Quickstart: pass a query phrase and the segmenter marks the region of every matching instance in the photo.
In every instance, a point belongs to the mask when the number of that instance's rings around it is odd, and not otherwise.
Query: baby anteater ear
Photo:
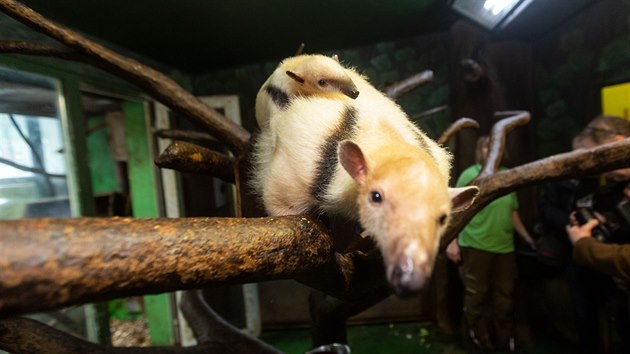
[[[363,183],[366,177],[368,170],[364,156],[359,146],[350,140],[345,140],[340,142],[338,150],[338,157],[341,164],[344,168],[356,182],[360,184]]]
[[[291,71],[286,71],[286,74],[291,78],[301,84],[302,84],[305,82],[304,78],[301,77],[295,73]]]
[[[479,188],[475,186],[467,186],[469,187],[449,188],[448,192],[451,199],[452,205],[452,212],[459,212],[465,210],[471,206],[479,192]]]

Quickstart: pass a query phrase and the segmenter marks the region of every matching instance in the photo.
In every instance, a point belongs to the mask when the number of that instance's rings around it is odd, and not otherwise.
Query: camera
[[[592,235],[601,242],[610,243],[630,243],[630,202],[624,193],[624,189],[629,188],[630,184],[625,185],[619,184],[611,184],[599,187],[594,193],[587,194],[576,200],[575,207],[575,217],[579,224],[582,225],[593,219],[599,220],[599,224],[592,230]]]
[[[575,217],[579,224],[582,225],[593,219],[598,219],[599,223],[596,227],[592,229],[592,236],[601,242],[609,242],[611,239],[611,233],[610,226],[605,222],[596,217],[594,212],[592,208],[588,207],[578,207],[575,213]]]

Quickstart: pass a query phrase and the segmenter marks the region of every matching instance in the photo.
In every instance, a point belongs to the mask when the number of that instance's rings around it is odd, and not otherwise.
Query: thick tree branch
[[[219,284],[254,282],[266,280],[291,278],[326,265],[335,260],[332,240],[320,224],[303,216],[274,218],[207,218],[153,219],[116,218],[29,219],[0,221],[0,317],[126,296],[165,292]]]
[[[174,110],[204,125],[211,133],[222,141],[237,155],[241,154],[244,150],[250,137],[249,133],[239,126],[216,111],[182,88],[173,80],[161,73],[137,61],[118,54],[60,25],[48,20],[29,8],[14,0],[0,0],[0,10],[22,23],[57,40],[78,54],[78,58],[85,56],[90,63],[112,73],[128,80],[137,85],[158,100]]]
[[[433,72],[430,70],[425,70],[384,88],[384,94],[393,99],[398,98],[420,86],[425,84],[433,79]]]
[[[190,143],[179,141],[173,141],[155,160],[155,164],[159,167],[172,169],[183,172],[198,173],[207,174],[221,179],[227,182],[234,183],[234,160],[230,157],[222,153],[216,152],[201,146]]]

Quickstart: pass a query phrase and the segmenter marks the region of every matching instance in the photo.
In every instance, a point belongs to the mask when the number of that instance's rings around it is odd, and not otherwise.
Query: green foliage
[[[384,53],[373,58],[369,61],[371,65],[375,67],[375,69],[379,71],[380,72],[384,72],[392,69],[393,67],[392,61],[387,53]]]

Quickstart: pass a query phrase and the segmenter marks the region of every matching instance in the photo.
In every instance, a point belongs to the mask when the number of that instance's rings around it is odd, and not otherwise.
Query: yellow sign
[[[630,120],[630,82],[604,87],[602,90],[602,114],[619,116],[624,118]]]

